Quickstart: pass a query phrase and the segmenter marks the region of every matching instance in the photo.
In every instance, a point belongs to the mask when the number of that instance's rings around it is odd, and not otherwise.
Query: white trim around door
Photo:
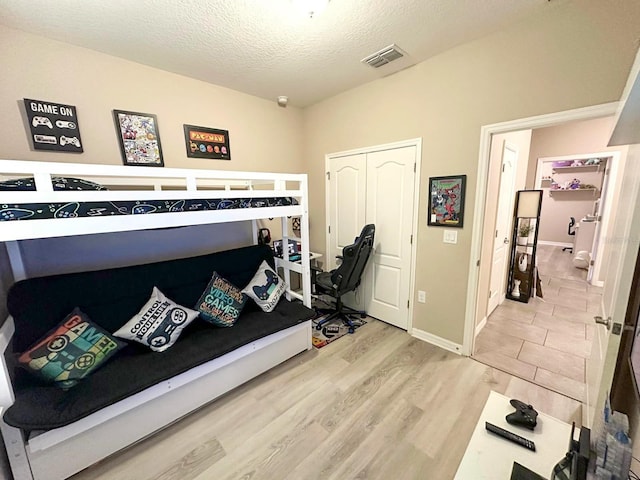
[[[414,208],[411,233],[412,237],[409,288],[410,296],[407,323],[407,332],[412,333],[413,329],[412,325],[415,296],[415,276],[417,252],[418,218],[418,212],[420,189],[421,161],[422,157],[422,138],[416,138],[408,140],[338,152],[325,155],[325,202],[328,202],[330,198],[330,184],[329,180],[330,162],[331,159],[354,155],[371,153],[407,147],[415,146],[415,153],[414,198],[413,200]],[[328,261],[331,249],[330,242],[330,232],[327,229],[326,235],[325,254]],[[330,229],[330,209],[326,207],[326,224]]]
[[[584,120],[615,115],[617,110],[618,102],[604,104],[582,108],[482,126],[480,133],[480,143],[477,180],[472,232],[472,240],[467,291],[465,323],[462,354],[468,356],[472,354],[475,335],[475,318],[478,296],[479,269],[482,267],[481,260],[482,227],[484,222],[484,212],[486,197],[491,141],[492,135],[514,131],[552,126],[573,121]]]

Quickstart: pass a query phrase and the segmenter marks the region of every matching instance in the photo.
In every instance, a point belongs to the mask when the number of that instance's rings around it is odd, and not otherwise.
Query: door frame
[[[466,301],[466,310],[463,343],[461,353],[467,356],[472,355],[475,337],[476,309],[478,304],[480,268],[489,260],[482,258],[482,232],[484,220],[491,142],[492,135],[521,130],[533,129],[553,126],[574,121],[585,120],[616,115],[619,102],[613,102],[604,104],[520,119],[482,126],[480,130],[480,144],[472,232],[472,238]]]
[[[414,190],[412,228],[411,234],[413,240],[411,244],[411,248],[409,294],[409,302],[407,324],[407,332],[411,334],[413,330],[412,324],[413,319],[416,265],[418,236],[418,221],[420,190],[421,164],[422,158],[422,137],[390,143],[325,154],[325,220],[327,227],[325,246],[325,255],[327,259],[329,258],[331,235],[330,230],[330,211],[329,204],[330,198],[329,173],[331,159],[359,154],[363,154],[414,146],[416,147],[414,181]]]

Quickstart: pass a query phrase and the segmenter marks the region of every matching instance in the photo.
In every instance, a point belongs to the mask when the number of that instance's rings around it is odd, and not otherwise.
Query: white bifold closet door
[[[336,268],[335,255],[342,255],[342,248],[352,243],[365,224],[372,223],[376,225],[375,245],[360,287],[356,293],[343,297],[347,305],[364,310],[371,316],[404,329],[408,328],[411,269],[411,237],[414,209],[414,166],[416,159],[416,146],[409,146],[339,157],[330,159],[329,194],[330,247],[328,263],[329,268]]]

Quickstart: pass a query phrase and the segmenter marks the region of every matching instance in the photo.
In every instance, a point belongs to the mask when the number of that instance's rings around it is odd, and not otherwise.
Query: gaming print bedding
[[[33,219],[49,219],[109,216],[200,211],[245,208],[253,208],[298,205],[297,199],[290,197],[270,198],[209,199],[158,200],[101,202],[97,201],[85,202],[8,204],[0,205],[0,221],[28,220]],[[108,190],[104,186],[82,179],[63,177],[52,177],[53,189],[57,191],[100,190]],[[0,182],[0,191],[35,191],[35,186],[32,178]]]

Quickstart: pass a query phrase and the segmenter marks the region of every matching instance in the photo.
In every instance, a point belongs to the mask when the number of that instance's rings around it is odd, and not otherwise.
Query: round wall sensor
[[[281,107],[286,107],[288,102],[288,97],[286,96],[279,96],[277,99],[277,104]]]

